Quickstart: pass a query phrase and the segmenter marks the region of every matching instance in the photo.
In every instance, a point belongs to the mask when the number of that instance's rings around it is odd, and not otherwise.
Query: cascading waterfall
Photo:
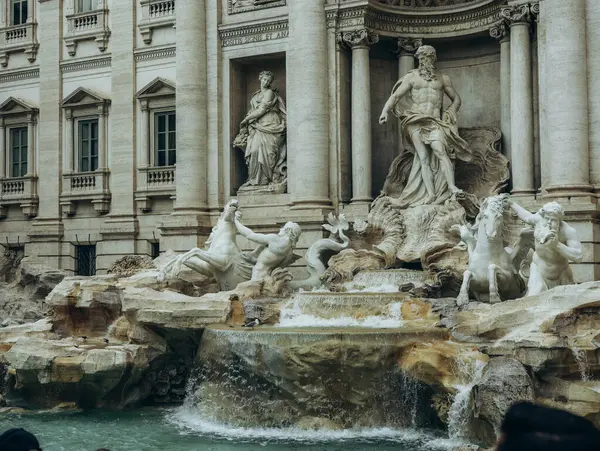
[[[464,438],[467,432],[467,428],[472,414],[471,407],[471,395],[473,387],[480,381],[486,363],[480,360],[468,361],[459,359],[457,362],[457,367],[460,379],[468,381],[466,384],[457,384],[455,387],[457,391],[455,395],[448,414],[448,433],[451,439],[457,439]]]
[[[590,363],[588,359],[587,354],[585,351],[577,347],[573,346],[571,349],[574,358],[578,366],[582,381],[588,381],[592,380]]]

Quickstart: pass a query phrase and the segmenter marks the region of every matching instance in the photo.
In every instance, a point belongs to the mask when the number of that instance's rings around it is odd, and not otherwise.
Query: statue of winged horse
[[[464,272],[462,285],[457,300],[457,305],[461,306],[469,303],[469,294],[473,293],[477,300],[486,302],[495,303],[520,297],[525,293],[526,283],[520,273],[521,264],[525,261],[529,251],[533,246],[533,229],[527,228],[522,230],[518,241],[514,248],[506,247],[505,238],[508,229],[504,223],[504,215],[508,208],[509,194],[501,194],[484,199],[473,226],[461,224],[452,227],[459,231],[463,245],[466,245],[469,257],[468,269]]]

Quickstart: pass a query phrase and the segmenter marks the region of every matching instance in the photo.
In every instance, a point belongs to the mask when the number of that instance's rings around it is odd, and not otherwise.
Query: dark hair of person
[[[5,431],[0,437],[0,451],[42,451],[39,443],[35,436],[29,432],[21,428],[15,428]]]

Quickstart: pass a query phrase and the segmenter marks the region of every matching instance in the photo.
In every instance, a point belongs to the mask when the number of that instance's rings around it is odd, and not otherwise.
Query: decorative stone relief
[[[398,40],[398,49],[399,53],[404,53],[414,54],[423,44],[423,39],[419,38],[400,37]]]
[[[261,9],[287,5],[286,4],[286,0],[228,0],[228,13],[231,14],[253,11]]]
[[[501,17],[509,22],[509,24],[522,23],[529,23],[531,20],[531,12],[530,5],[524,4],[526,5],[515,5],[511,6],[503,7],[500,12]]]
[[[520,219],[530,226],[534,227],[533,233],[535,250],[528,272],[527,295],[532,296],[536,295],[560,285],[570,285],[575,283],[573,274],[568,262],[581,262],[583,257],[581,243],[578,238],[576,229],[564,222],[564,208],[556,202],[550,202],[546,204],[536,213],[531,213],[513,201],[510,206]]]
[[[341,33],[338,35],[338,39],[343,43],[351,48],[358,47],[367,47],[378,42],[379,38],[378,34],[369,29],[364,28],[362,29],[354,30]]]
[[[504,20],[491,27],[489,31],[490,36],[500,41],[504,41],[505,40],[510,39],[510,32],[507,24]]]
[[[233,145],[243,151],[248,170],[248,180],[239,188],[238,193],[247,192],[258,192],[281,193],[285,192],[287,185],[287,146],[286,142],[287,116],[284,102],[278,91],[272,84],[274,80],[274,74],[269,71],[264,71],[259,74],[261,88],[253,94],[250,104],[250,110],[240,124],[240,131],[234,140]]]
[[[260,24],[246,25],[241,26],[237,24],[229,26],[224,26],[220,27],[219,32],[223,47],[227,47],[253,43],[287,38],[289,35],[288,24],[288,20],[276,20],[269,22],[264,22]]]

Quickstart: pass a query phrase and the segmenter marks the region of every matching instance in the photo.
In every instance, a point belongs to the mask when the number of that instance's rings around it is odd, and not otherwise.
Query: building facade
[[[562,202],[586,249],[585,261],[574,268],[578,282],[599,278],[600,236],[596,222],[600,175],[600,99],[596,86],[600,80],[600,1],[588,0],[0,0],[0,245],[17,249],[43,263],[82,274],[105,272],[113,261],[126,254],[156,255],[167,249],[182,251],[203,244],[226,201],[237,196],[247,225],[260,231],[275,231],[288,220],[297,221],[304,231],[298,247],[304,251],[321,233],[321,224],[330,211],[344,212],[352,219],[366,216],[370,203],[381,190],[390,164],[402,147],[398,124],[378,125],[378,114],[398,78],[415,67],[414,52],[422,42],[437,47],[439,68],[450,75],[463,100],[459,124],[463,128],[496,127],[502,131],[502,151],[511,160],[512,192],[531,208],[552,197]],[[287,182],[284,189],[240,190],[249,176],[244,154],[234,143],[264,72],[269,71],[287,112],[285,137]]]

